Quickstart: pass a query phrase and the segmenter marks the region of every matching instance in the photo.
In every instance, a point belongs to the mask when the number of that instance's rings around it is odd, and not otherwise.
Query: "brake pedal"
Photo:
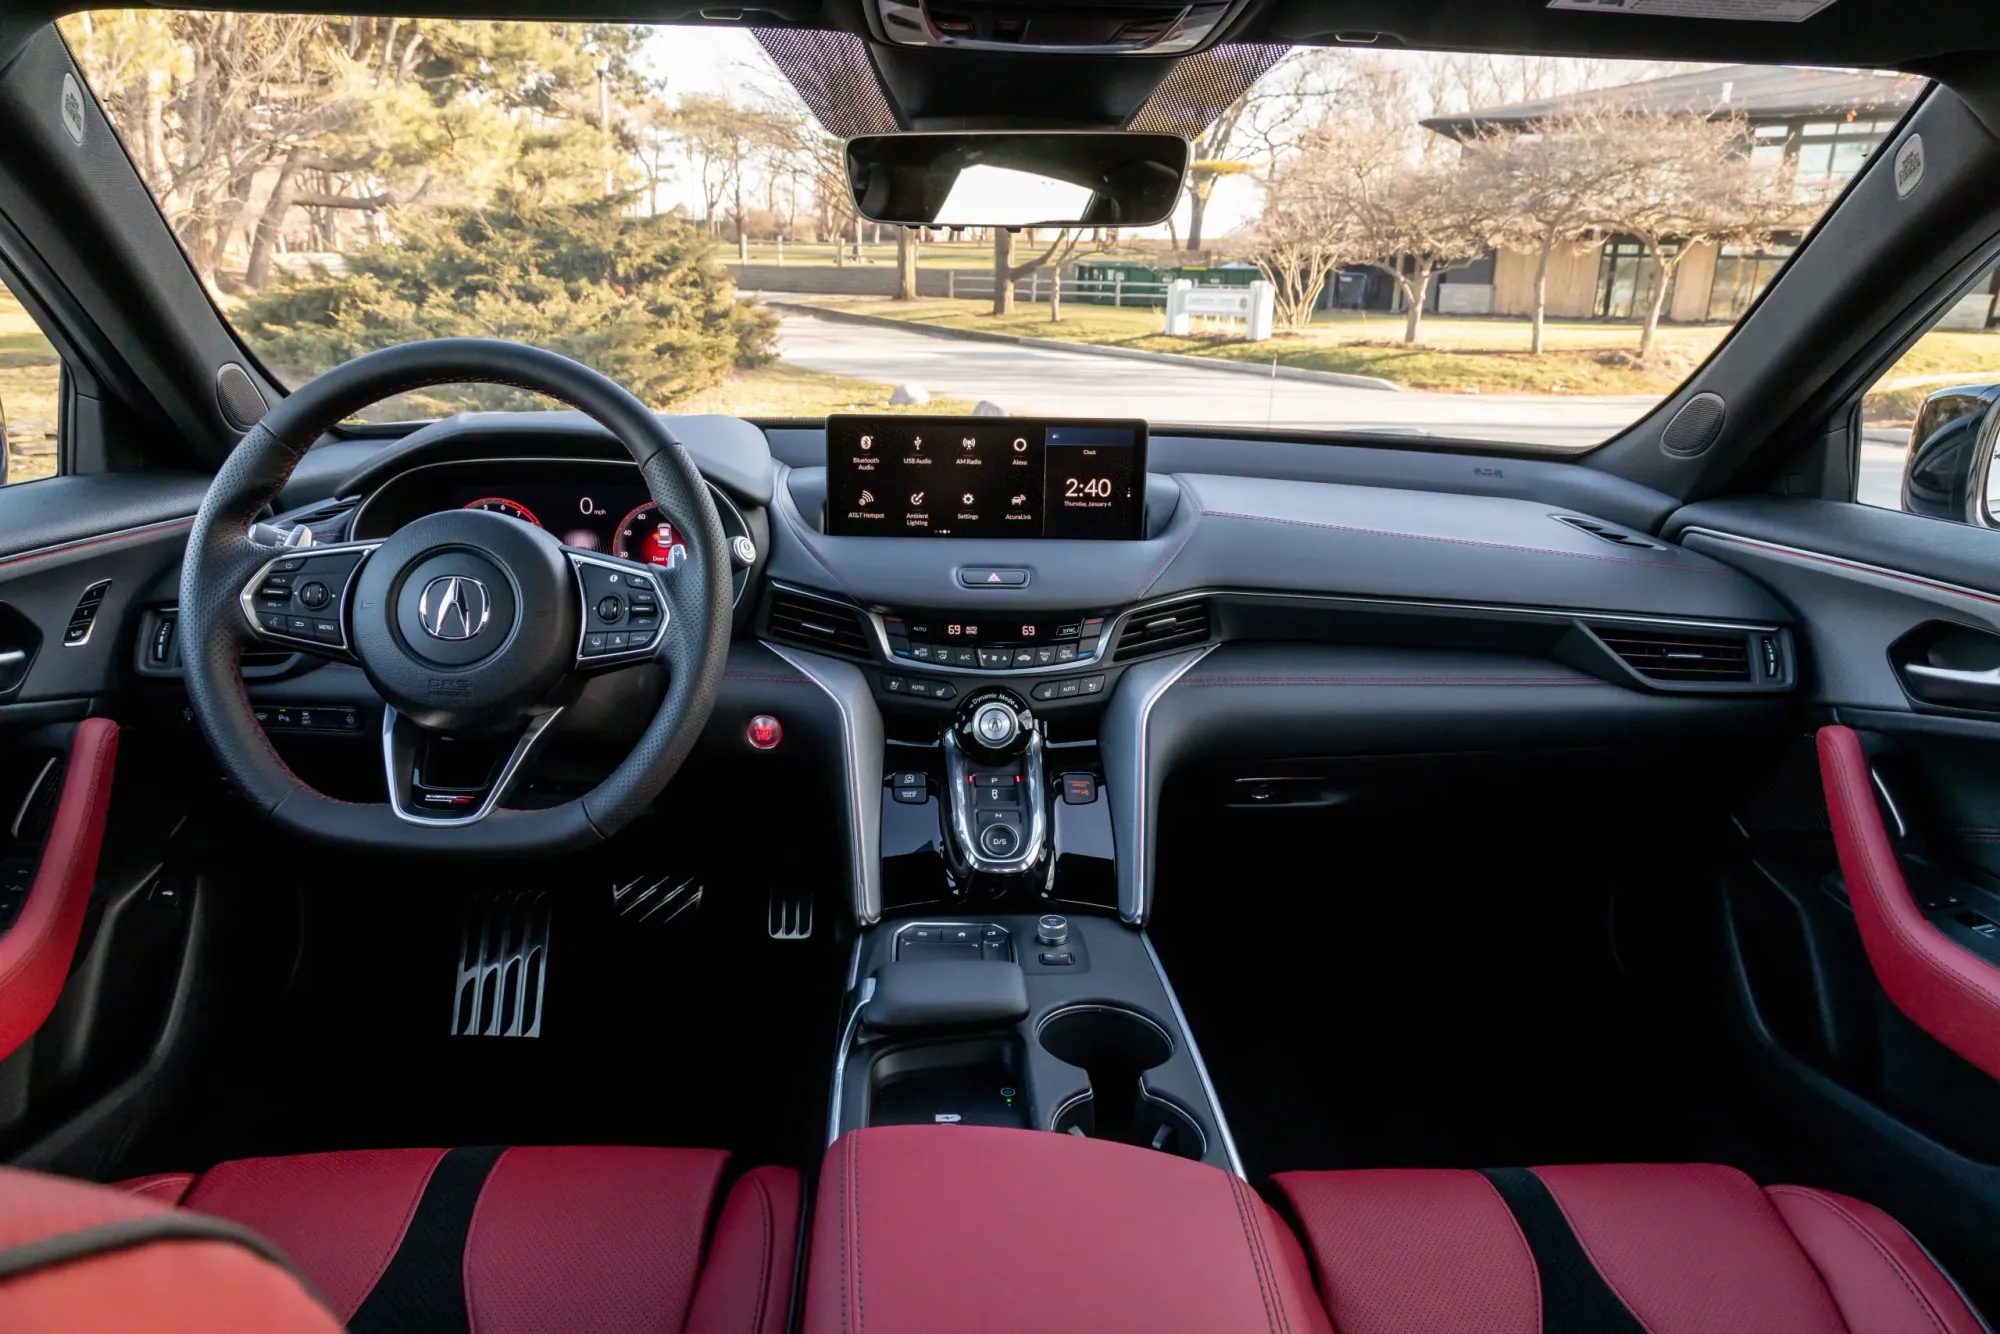
[[[790,941],[810,939],[813,928],[813,912],[812,899],[809,893],[790,895],[773,889],[770,896],[768,912],[768,933],[771,939]]]
[[[498,893],[469,903],[465,913],[450,1035],[473,1037],[539,1037],[542,1027],[551,921],[551,898],[545,890]]]
[[[698,878],[679,874],[658,877],[648,874],[622,884],[614,884],[612,889],[614,908],[620,917],[631,921],[659,926],[670,924],[685,917],[690,924],[698,912],[705,888]]]

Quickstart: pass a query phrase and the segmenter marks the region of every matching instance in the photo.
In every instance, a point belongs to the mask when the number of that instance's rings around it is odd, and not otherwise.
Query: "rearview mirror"
[[[1913,424],[1901,489],[1901,506],[1908,513],[1988,527],[1997,526],[1987,503],[1996,431],[2000,431],[2000,383],[1942,389],[1927,396]]]
[[[995,132],[896,133],[857,137],[846,144],[846,161],[855,208],[868,221],[910,226],[1044,227],[1053,226],[1150,226],[1166,219],[1174,208],[1188,164],[1189,141],[1171,134],[1081,131]]]

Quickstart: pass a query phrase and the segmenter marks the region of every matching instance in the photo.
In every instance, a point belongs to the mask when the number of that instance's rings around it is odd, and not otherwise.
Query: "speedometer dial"
[[[634,509],[621,521],[614,541],[613,554],[619,557],[673,570],[687,558],[687,550],[682,536],[655,504],[649,502]]]
[[[537,527],[542,526],[539,520],[527,507],[509,498],[498,496],[478,498],[466,504],[462,508],[488,511],[507,515]]]

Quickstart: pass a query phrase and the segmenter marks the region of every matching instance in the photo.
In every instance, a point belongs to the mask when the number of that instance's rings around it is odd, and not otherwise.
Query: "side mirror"
[[[2000,384],[1948,388],[1928,395],[1913,424],[1901,489],[1901,507],[1905,512],[1985,527],[2000,527],[1987,504],[1987,485],[1993,462],[1996,431],[2000,431]]]

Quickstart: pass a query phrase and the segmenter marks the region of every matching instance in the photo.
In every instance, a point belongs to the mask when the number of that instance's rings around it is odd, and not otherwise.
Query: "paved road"
[[[1597,445],[1639,417],[1657,400],[1643,397],[1459,395],[1371,390],[1285,379],[1260,380],[1240,373],[982,341],[964,340],[828,320],[784,310],[779,345],[784,360],[808,369],[890,383],[916,382],[935,395],[994,402],[1012,414],[1127,416],[1162,422],[1310,428],[1373,428],[1453,437],[1543,444],[1554,448],[1579,449]]]

